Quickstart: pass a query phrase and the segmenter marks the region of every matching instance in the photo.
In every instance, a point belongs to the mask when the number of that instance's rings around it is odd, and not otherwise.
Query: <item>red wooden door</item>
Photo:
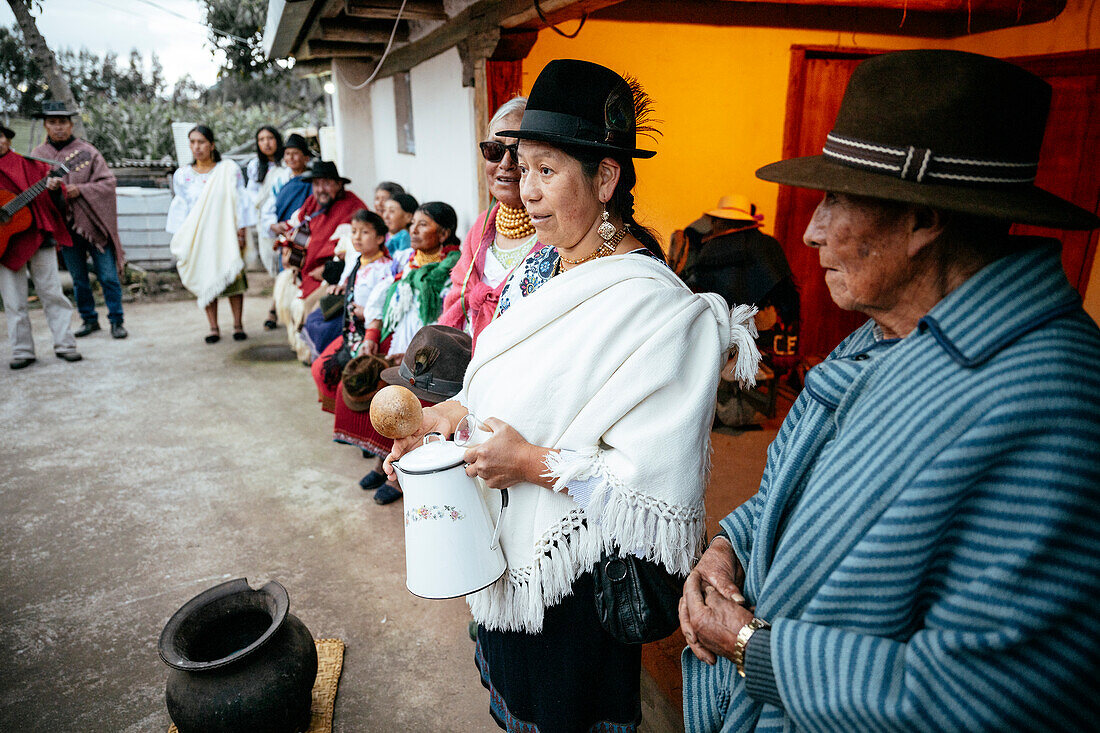
[[[803,243],[802,235],[822,195],[819,191],[781,186],[777,205],[776,235],[790,264],[800,293],[801,313],[799,352],[801,356],[823,356],[831,351],[842,339],[867,320],[867,316],[857,312],[843,310],[834,304],[826,286],[816,251]],[[851,52],[794,47],[792,53],[783,158],[820,154],[827,134],[832,129],[849,77],[858,63],[874,53],[866,51]]]
[[[1052,105],[1040,159],[1038,186],[1100,214],[1100,51],[1009,59],[1048,81],[1053,87]],[[819,267],[817,253],[802,243],[802,235],[821,196],[821,192],[780,186],[775,232],[790,262],[801,294],[801,355],[825,355],[867,318],[861,313],[842,311],[832,302]],[[859,62],[878,51],[793,47],[788,95],[783,158],[819,154],[834,121],[850,75]],[[1013,231],[1057,238],[1063,242],[1063,263],[1071,284],[1084,294],[1100,232],[1073,232],[1018,226]]]
[[[1095,213],[1100,213],[1100,51],[1009,59],[1049,82],[1052,87],[1051,111],[1040,156],[1040,164],[1036,185]],[[1100,231],[1073,232],[1018,225],[1013,228],[1014,232],[1058,238],[1063,243],[1062,260],[1070,282],[1083,296],[1087,286]]]

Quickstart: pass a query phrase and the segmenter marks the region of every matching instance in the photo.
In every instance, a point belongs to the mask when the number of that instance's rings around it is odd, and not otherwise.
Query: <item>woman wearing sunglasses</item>
[[[456,398],[424,409],[419,433],[393,445],[385,471],[429,430],[451,436],[468,413],[483,419],[488,438],[464,452],[467,474],[480,476],[491,489],[508,489],[508,508],[500,523],[500,543],[509,566],[501,579],[466,598],[478,627],[475,659],[490,696],[490,713],[506,730],[577,733],[593,730],[636,731],[640,718],[640,643],[614,626],[614,612],[599,620],[594,576],[618,553],[648,560],[651,573],[686,576],[702,548],[705,514],[703,502],[715,394],[725,353],[737,345],[737,378],[751,382],[760,359],[751,334],[753,308],[740,305],[733,315],[720,295],[691,293],[666,264],[654,235],[637,223],[634,214],[635,159],[655,155],[636,147],[650,105],[642,90],[609,69],[585,61],[555,60],[538,75],[519,126],[498,128],[500,137],[517,138],[521,197],[545,248],[527,257],[513,273],[499,301],[497,318],[483,330]],[[500,491],[489,491],[486,498],[494,517],[504,501]],[[672,632],[662,625],[645,638]]]
[[[487,140],[479,144],[490,194],[495,203],[479,215],[462,243],[460,260],[450,274],[453,285],[446,298],[439,324],[464,330],[473,337],[475,348],[478,335],[492,321],[501,292],[510,274],[531,252],[541,248],[537,235],[520,197],[516,139],[501,136],[500,131],[518,128],[526,106],[526,97],[518,96],[501,105],[490,121]]]

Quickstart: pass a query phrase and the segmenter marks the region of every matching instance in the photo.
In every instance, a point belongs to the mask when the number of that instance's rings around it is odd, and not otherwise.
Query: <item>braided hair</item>
[[[619,180],[611,198],[606,205],[609,214],[621,220],[628,234],[634,237],[653,254],[663,261],[667,261],[656,232],[639,224],[636,220],[634,211],[635,203],[632,191],[638,181],[633,160],[629,157],[609,154],[605,151],[579,146],[562,145],[558,147],[568,155],[578,160],[585,176],[591,179],[596,177],[601,162],[609,157],[617,161],[621,170]]]

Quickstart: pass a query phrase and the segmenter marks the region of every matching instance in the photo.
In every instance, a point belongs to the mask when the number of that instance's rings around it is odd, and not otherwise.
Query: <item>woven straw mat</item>
[[[342,640],[336,639],[315,639],[318,659],[318,673],[312,690],[311,723],[306,733],[332,733],[335,699],[343,662],[344,644]],[[179,733],[174,723],[169,729],[168,733]]]

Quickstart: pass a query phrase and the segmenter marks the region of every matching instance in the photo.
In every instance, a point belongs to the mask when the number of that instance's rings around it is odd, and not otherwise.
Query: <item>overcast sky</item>
[[[147,72],[151,51],[156,52],[164,68],[164,75],[169,87],[186,74],[204,86],[212,85],[216,80],[218,61],[212,56],[201,6],[197,0],[44,0],[42,13],[35,12],[37,24],[47,43],[55,53],[67,48],[75,50],[84,47],[101,56],[111,50],[124,60],[128,59],[131,49],[137,48],[144,58]],[[0,3],[0,24],[9,28],[16,22],[8,3]]]

